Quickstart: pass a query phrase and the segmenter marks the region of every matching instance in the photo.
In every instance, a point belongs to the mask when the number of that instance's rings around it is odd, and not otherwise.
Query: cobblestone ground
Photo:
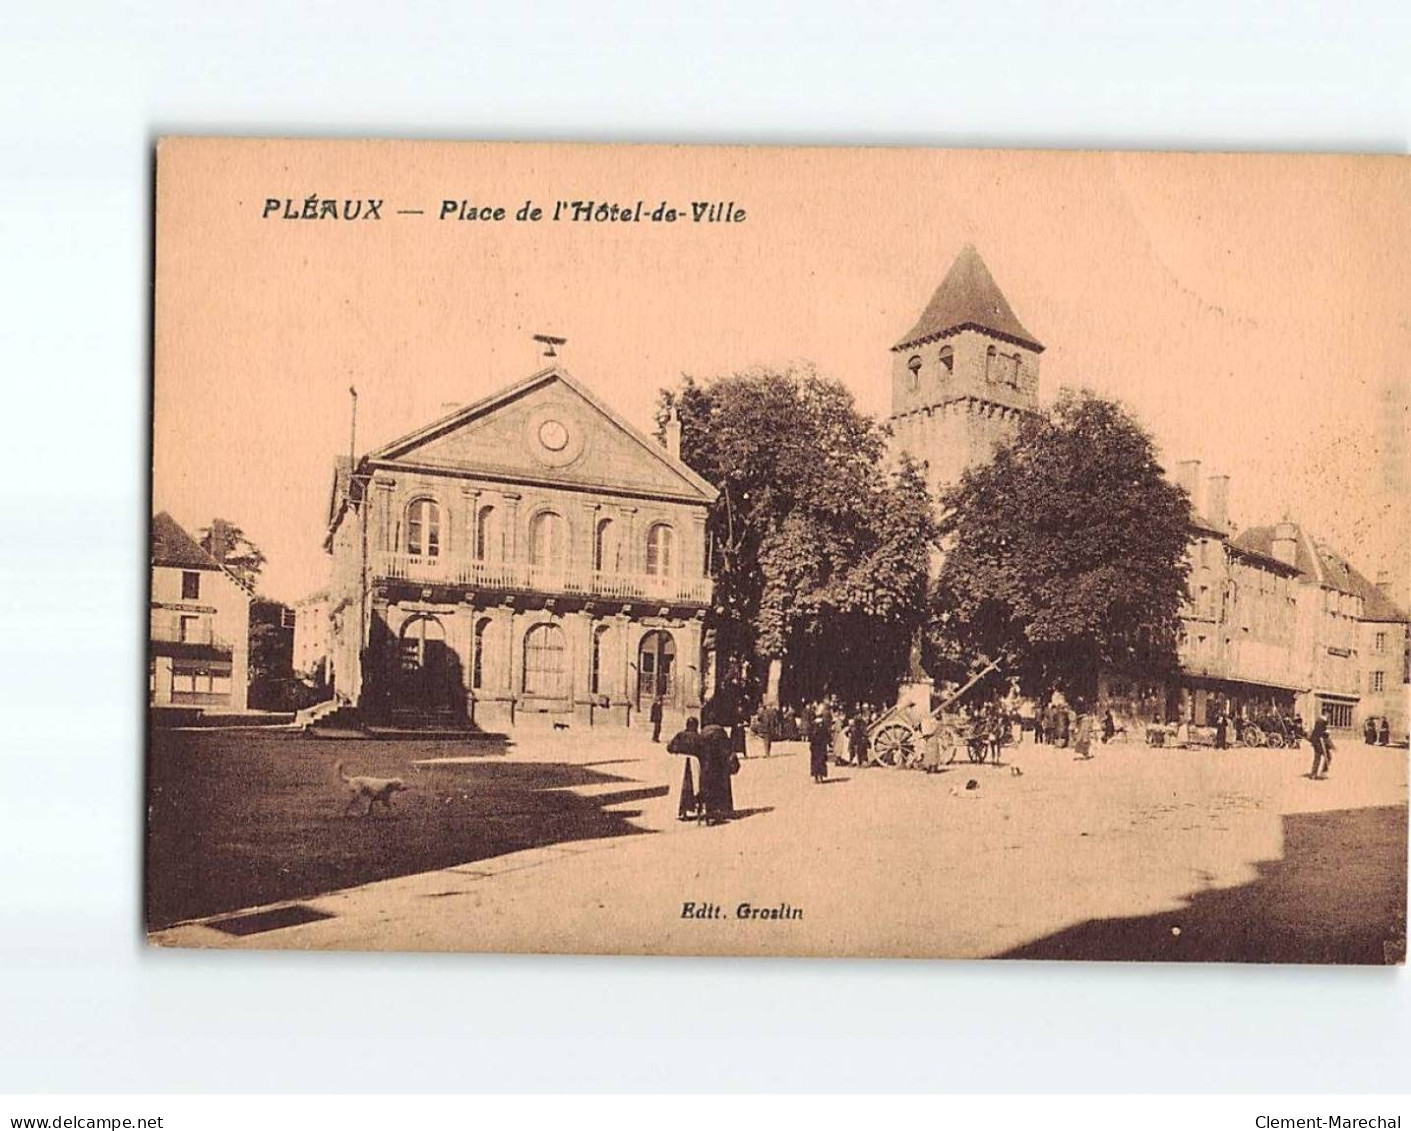
[[[674,819],[679,762],[635,733],[519,734],[511,747],[489,756],[414,743],[312,742],[301,758],[404,768],[414,787],[399,815],[370,822],[327,815],[334,794],[318,794],[321,811],[278,842],[290,868],[308,871],[308,851],[357,861],[348,871],[373,881],[325,895],[234,886],[220,911],[285,901],[252,926],[189,922],[152,934],[161,945],[619,952],[623,953],[861,955],[1379,963],[1402,960],[1405,936],[1407,752],[1343,743],[1328,781],[1309,781],[1305,751],[1152,750],[1134,745],[1099,747],[1090,762],[1053,748],[1021,745],[1000,768],[956,766],[939,775],[835,765],[825,786],[811,783],[802,751],[787,743],[768,760],[748,759],[734,782],[739,820],[712,829]],[[456,793],[457,821],[432,819]],[[497,835],[474,832],[481,820],[499,822]],[[779,915],[740,917],[743,904]],[[199,808],[177,822],[211,822]]]

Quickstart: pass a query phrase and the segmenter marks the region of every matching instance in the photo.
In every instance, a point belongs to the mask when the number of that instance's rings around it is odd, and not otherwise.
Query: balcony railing
[[[711,597],[711,579],[707,577],[686,577],[577,570],[568,567],[540,566],[517,562],[464,560],[444,555],[435,557],[402,553],[375,554],[372,563],[375,576],[387,579],[471,587],[475,589],[599,596],[609,598],[706,604]]]
[[[210,627],[194,629],[188,628],[183,640],[175,629],[170,633],[159,631],[153,633],[149,642],[149,651],[155,655],[191,658],[230,658],[235,650],[232,643],[216,635]]]

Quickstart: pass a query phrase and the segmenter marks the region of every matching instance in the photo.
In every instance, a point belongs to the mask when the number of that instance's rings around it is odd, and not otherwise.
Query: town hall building
[[[469,723],[491,730],[535,719],[625,725],[659,698],[669,720],[700,708],[711,675],[704,628],[712,591],[708,567],[707,514],[718,492],[679,459],[680,423],[669,422],[665,447],[646,437],[565,370],[553,366],[337,468],[325,547],[333,559],[329,597],[330,663],[335,694],[372,723]]]

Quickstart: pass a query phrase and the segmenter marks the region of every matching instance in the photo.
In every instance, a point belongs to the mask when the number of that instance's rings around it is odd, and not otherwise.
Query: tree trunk
[[[779,702],[779,690],[782,676],[783,662],[781,658],[770,658],[765,699],[766,704],[777,706]]]

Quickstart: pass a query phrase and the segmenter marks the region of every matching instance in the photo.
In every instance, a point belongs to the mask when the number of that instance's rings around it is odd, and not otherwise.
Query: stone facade
[[[540,719],[626,725],[660,696],[667,714],[678,717],[701,706],[708,670],[703,628],[711,597],[705,522],[716,492],[672,454],[634,430],[566,372],[552,368],[364,457],[354,471],[338,471],[330,525],[332,658],[334,690],[373,720],[455,720],[495,729]]]
[[[1411,732],[1411,722],[1408,718],[1408,695],[1411,691],[1411,628],[1404,616],[1400,619],[1390,615],[1385,619],[1364,619],[1359,626],[1359,651],[1363,661],[1362,690],[1355,726],[1359,731],[1369,719],[1378,725],[1385,717],[1392,741],[1405,742]]]
[[[153,518],[149,639],[149,705],[243,712],[247,709],[248,688],[250,591],[203,549],[183,528],[164,512]]]
[[[989,460],[998,445],[1013,438],[1024,415],[1038,409],[1039,355],[1043,348],[1017,319],[974,248],[963,249],[915,326],[892,349],[892,409],[890,420],[895,450],[906,452],[923,467],[928,485],[934,491],[956,482],[966,469]]]
[[[328,589],[322,589],[299,600],[293,606],[295,620],[294,627],[292,665],[297,676],[310,677],[318,675],[328,663],[330,651],[330,606]]]
[[[1256,719],[1274,712],[1299,715],[1308,723],[1322,715],[1336,731],[1356,731],[1368,717],[1387,718],[1398,741],[1406,736],[1406,616],[1348,562],[1291,520],[1234,533],[1226,512],[1228,484],[1223,475],[1200,481],[1198,461],[1179,464],[1177,479],[1190,496],[1194,508],[1188,554],[1189,575],[1179,651],[1179,675],[1170,681],[1108,675],[1100,688],[1101,699],[1131,723],[1162,720],[1211,726],[1220,713]]]

